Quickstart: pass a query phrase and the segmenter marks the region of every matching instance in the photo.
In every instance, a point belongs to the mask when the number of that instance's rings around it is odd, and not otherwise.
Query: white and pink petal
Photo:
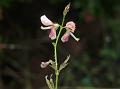
[[[53,22],[49,19],[45,16],[47,15],[42,15],[40,18],[41,21],[43,25],[48,26],[53,25]]]

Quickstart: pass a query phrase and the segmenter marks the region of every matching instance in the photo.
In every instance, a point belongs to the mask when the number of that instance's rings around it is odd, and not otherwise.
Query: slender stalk
[[[62,30],[63,28],[65,17],[66,16],[63,16],[62,23],[60,27],[60,30],[56,39],[56,43],[55,43],[57,47],[57,45],[58,41]]]
[[[57,46],[60,35],[63,28],[64,20],[65,20],[65,16],[63,16],[62,23],[60,27],[59,33],[58,33],[54,47],[54,54],[56,66],[55,75],[56,73],[56,78],[55,85],[55,89],[58,89],[58,85],[59,73],[58,66],[57,53]]]
[[[57,54],[57,48],[55,47],[57,47],[55,43],[54,50],[55,58],[56,68],[55,72],[56,76],[55,87],[55,89],[58,89],[58,75],[59,77],[58,67]]]

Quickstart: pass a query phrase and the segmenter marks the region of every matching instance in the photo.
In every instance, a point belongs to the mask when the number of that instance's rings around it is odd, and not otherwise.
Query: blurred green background
[[[40,89],[46,85],[44,77],[54,72],[52,69],[48,67],[44,69],[41,69],[40,66],[41,61],[46,61],[53,58],[53,51],[50,39],[48,37],[48,32],[40,30],[41,23],[39,17],[44,14],[48,17],[54,22],[60,23],[62,18],[62,12],[65,6],[71,1],[71,7],[69,12],[66,18],[66,22],[71,20],[75,22],[77,27],[75,35],[81,39],[79,42],[75,42],[71,37],[68,43],[61,43],[61,41],[58,49],[59,53],[59,63],[63,62],[67,55],[71,53],[71,59],[70,59],[68,67],[62,71],[60,82],[60,86],[79,87],[83,87],[106,88],[120,88],[120,69],[119,71],[120,65],[120,0],[0,0],[0,89]]]

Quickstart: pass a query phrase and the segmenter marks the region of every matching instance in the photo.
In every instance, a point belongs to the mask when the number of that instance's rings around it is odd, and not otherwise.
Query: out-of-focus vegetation
[[[120,64],[120,33],[120,0],[0,0],[0,89],[37,89],[42,86],[45,86],[44,76],[49,73],[52,72],[50,68],[45,69],[41,69],[39,65],[41,61],[45,61],[50,59],[52,53],[50,53],[51,47],[50,41],[46,33],[40,30],[40,24],[39,17],[44,14],[45,14],[49,17],[54,21],[58,21],[57,18],[61,18],[63,8],[71,1],[71,9],[66,20],[71,20],[76,21],[77,29],[75,34],[81,38],[80,42],[73,44],[74,40],[73,42],[72,37],[69,42],[59,47],[60,57],[60,62],[62,62],[63,57],[60,56],[64,55],[71,54],[71,59],[69,65],[63,72],[61,76],[61,85],[66,86],[97,87],[105,87],[114,88],[112,87],[119,88],[120,86],[120,70],[119,72]]]

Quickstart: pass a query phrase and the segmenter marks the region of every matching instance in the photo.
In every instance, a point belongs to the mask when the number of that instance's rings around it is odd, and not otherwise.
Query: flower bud
[[[46,68],[49,64],[51,62],[47,61],[49,62],[41,62],[41,66],[40,64],[41,68]]]
[[[63,12],[64,17],[69,11],[70,7],[70,2],[65,8]]]

